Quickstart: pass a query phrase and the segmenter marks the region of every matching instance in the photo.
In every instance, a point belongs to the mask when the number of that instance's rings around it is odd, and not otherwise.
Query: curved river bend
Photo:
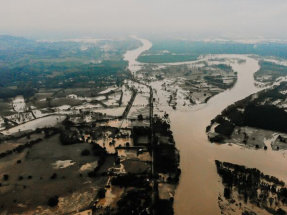
[[[174,207],[176,215],[213,215],[220,214],[217,200],[219,192],[223,190],[221,180],[216,171],[215,160],[219,160],[247,166],[251,168],[257,168],[264,173],[275,176],[287,183],[287,169],[286,160],[282,151],[260,150],[247,149],[236,145],[229,146],[228,144],[220,145],[210,143],[205,132],[206,126],[209,125],[211,120],[229,105],[252,94],[261,90],[254,86],[253,74],[259,69],[258,61],[247,56],[241,55],[222,55],[219,57],[245,59],[246,63],[241,64],[235,63],[231,64],[234,70],[238,72],[238,79],[236,84],[233,88],[215,96],[209,100],[207,104],[202,105],[192,108],[173,110],[169,111],[171,122],[171,129],[174,135],[177,147],[180,151],[181,160],[180,167],[182,171],[180,182],[175,195]],[[129,61],[129,69],[134,73],[141,68],[140,63],[136,61],[141,52],[147,50],[151,47],[151,43],[146,40],[140,39],[144,45],[136,50],[128,51],[124,58]],[[184,62],[179,64],[185,64],[190,62]]]

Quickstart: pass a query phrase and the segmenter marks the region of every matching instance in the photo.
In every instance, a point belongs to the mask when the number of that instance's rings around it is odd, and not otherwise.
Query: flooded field
[[[162,114],[166,111],[170,115],[171,123],[171,129],[174,134],[177,147],[180,151],[181,162],[180,165],[182,172],[179,185],[176,191],[174,204],[175,214],[179,215],[192,214],[220,214],[220,210],[218,206],[218,194],[223,191],[221,180],[216,171],[216,167],[214,161],[217,159],[228,162],[237,164],[244,165],[250,168],[257,168],[265,174],[274,175],[287,183],[287,167],[283,165],[286,161],[285,155],[284,151],[261,150],[249,149],[233,144],[226,144],[222,145],[210,143],[205,132],[206,126],[209,125],[211,120],[229,105],[252,94],[261,90],[254,85],[254,73],[259,70],[258,60],[242,55],[219,55],[220,58],[228,59],[234,71],[238,72],[238,78],[234,87],[213,97],[205,104],[196,105],[192,107],[182,106],[174,110],[166,104],[167,92],[162,90],[161,86],[164,82],[158,81],[151,84],[156,91],[155,113]],[[197,64],[200,60],[197,62],[186,62],[156,65],[156,67],[164,67],[167,65]],[[134,71],[141,69],[140,64],[133,60],[133,65],[128,67]],[[242,59],[242,61],[235,61],[230,59]],[[144,46],[148,46],[147,42]]]
[[[38,128],[49,127],[51,127],[57,125],[57,124],[62,122],[65,118],[66,120],[66,116],[60,115],[50,115],[50,116],[39,118],[17,126],[11,128],[7,130],[2,131],[3,134],[7,135],[21,131],[34,130]]]
[[[202,56],[199,60],[190,62],[155,64],[143,64],[136,61],[137,57],[153,45],[149,41],[134,37],[142,42],[142,47],[127,52],[124,57],[129,61],[128,68],[137,78],[124,81],[121,86],[112,85],[104,88],[95,88],[95,93],[90,89],[79,89],[79,93],[71,89],[64,89],[51,92],[38,93],[33,99],[27,101],[19,95],[9,102],[2,101],[5,106],[0,122],[3,136],[27,132],[31,134],[4,142],[1,149],[4,159],[1,167],[13,177],[5,184],[7,197],[15,184],[22,185],[23,175],[28,176],[30,189],[39,189],[43,186],[51,186],[52,193],[41,198],[33,197],[33,204],[27,206],[33,210],[34,206],[46,204],[48,197],[57,194],[59,185],[63,194],[59,199],[59,213],[76,212],[79,206],[85,210],[105,184],[106,197],[97,202],[96,207],[100,209],[116,208],[116,202],[123,198],[129,189],[124,189],[116,183],[111,186],[111,178],[106,174],[111,173],[118,175],[127,173],[136,174],[148,174],[154,171],[161,176],[158,180],[160,200],[173,200],[175,215],[201,214],[199,215],[221,214],[220,206],[229,202],[219,202],[218,196],[222,195],[224,186],[216,168],[215,160],[243,165],[249,168],[256,168],[265,174],[275,176],[287,183],[287,167],[283,165],[285,161],[285,150],[271,151],[272,132],[267,139],[256,130],[254,134],[263,147],[262,141],[268,142],[268,150],[259,150],[232,143],[220,144],[210,143],[206,133],[206,128],[214,117],[231,104],[261,90],[255,83],[253,74],[261,68],[258,59],[243,55],[214,55]],[[149,126],[152,126],[160,147],[167,146],[151,152],[147,147],[151,142]],[[177,159],[169,164],[166,172],[151,163],[173,157]],[[19,193],[8,198],[11,203],[13,198],[18,198],[23,203],[26,197]],[[14,170],[4,163],[13,158]],[[177,148],[179,149],[181,174],[179,183],[178,165],[179,159]],[[43,178],[52,179],[58,186],[44,182]],[[60,130],[50,130],[44,127],[58,127],[65,122]],[[150,122],[150,107],[153,107],[154,119]],[[54,180],[57,172],[66,180]],[[235,211],[229,214],[241,214],[242,208]],[[176,171],[168,169],[173,165],[175,161]],[[44,167],[40,172],[36,171],[40,165]],[[104,174],[92,181],[96,174]],[[88,214],[92,211],[84,211],[78,214]],[[41,143],[30,148],[35,141]],[[146,196],[152,196],[152,192],[148,191]],[[42,127],[39,132],[30,132]],[[46,214],[53,214],[53,210],[49,210]],[[42,179],[32,183],[32,179]],[[25,163],[24,168],[17,164]],[[172,146],[172,154],[168,149]],[[101,171],[96,173],[102,165]],[[76,200],[80,204],[73,204]],[[44,212],[44,208],[38,210]]]
[[[220,190],[222,192],[222,186],[214,164],[214,160],[219,159],[223,161],[244,165],[251,168],[257,168],[266,174],[274,175],[282,180],[287,181],[287,175],[283,172],[287,172],[287,168],[282,165],[286,160],[283,152],[246,149],[235,145],[230,146],[226,144],[224,145],[211,144],[208,140],[205,131],[206,125],[227,106],[260,90],[254,86],[253,73],[259,70],[258,61],[244,56],[237,56],[246,59],[246,64],[232,64],[233,69],[238,72],[238,80],[235,87],[220,94],[209,100],[208,103],[188,110],[170,111],[171,126],[175,136],[175,140],[180,151],[182,175],[179,185],[176,192],[174,205],[176,214],[189,214],[190,210],[195,214],[220,214],[217,199]]]

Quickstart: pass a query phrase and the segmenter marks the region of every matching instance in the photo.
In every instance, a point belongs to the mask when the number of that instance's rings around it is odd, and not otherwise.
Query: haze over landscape
[[[119,1],[115,0],[86,0],[82,1],[72,0],[53,0],[49,1],[43,0],[28,0],[24,1],[18,0],[13,1],[5,0],[0,0],[0,26],[2,34],[10,34],[33,37],[37,36],[42,37],[48,35],[52,37],[57,36],[65,37],[104,35],[139,33],[149,34],[158,33],[181,36],[182,32],[192,36],[217,37],[221,36],[226,37],[263,37],[282,38],[287,36],[287,31],[285,26],[287,5],[286,1],[282,0],[271,1],[269,0],[243,0],[239,1],[235,0],[183,0],[179,1],[171,0],[123,0]]]
[[[282,0],[271,1],[266,0],[101,0],[0,0],[0,215],[207,215],[287,215],[287,167],[286,163],[287,137],[287,31],[285,26],[287,18],[287,2]]]

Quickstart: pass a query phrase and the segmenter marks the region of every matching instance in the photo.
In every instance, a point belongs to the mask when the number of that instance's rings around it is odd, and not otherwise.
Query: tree
[[[84,149],[81,153],[82,156],[86,156],[90,155],[90,150],[86,149]]]
[[[224,197],[228,199],[230,198],[231,192],[230,188],[224,188]]]
[[[54,207],[57,206],[59,202],[58,197],[59,196],[54,196],[56,197],[52,197],[48,200],[48,204],[50,207]]]
[[[49,178],[54,179],[58,178],[57,177],[57,173],[55,173]]]
[[[7,181],[9,179],[9,175],[8,174],[4,174],[3,177],[4,181]]]
[[[138,115],[138,120],[140,120],[140,121],[144,120],[143,115],[141,114]]]
[[[105,196],[106,190],[104,188],[100,188],[98,192],[98,196],[100,199],[105,198]]]

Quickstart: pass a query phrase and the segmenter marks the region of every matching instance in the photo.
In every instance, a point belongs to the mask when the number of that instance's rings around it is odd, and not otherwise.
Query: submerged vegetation
[[[9,36],[0,36],[0,73],[2,74],[0,82],[0,171],[2,180],[0,186],[1,213],[14,214],[29,213],[66,214],[119,215],[140,214],[144,215],[155,214],[173,215],[174,194],[181,177],[180,157],[170,124],[169,113],[179,110],[189,111],[188,108],[208,102],[210,98],[235,86],[238,77],[233,65],[245,64],[248,58],[209,56],[195,63],[180,65],[145,65],[135,74],[130,73],[127,61],[123,61],[123,54],[139,45],[138,41],[131,40],[63,41],[50,42],[28,40]],[[250,135],[246,127],[252,127],[286,133],[286,83],[251,96],[229,107],[213,120],[207,130],[210,141],[223,142],[238,136],[248,145],[252,141],[262,141]],[[219,197],[219,201],[227,201],[229,205],[234,204],[241,208],[242,203],[250,203],[273,214],[285,214],[287,197],[285,183],[276,177],[265,175],[258,170],[224,162],[216,161],[216,167],[224,185],[223,198]],[[139,60],[149,62],[169,62],[195,60],[203,54],[259,52],[267,47],[261,46],[256,50],[248,44],[177,41],[156,41],[152,49],[140,55]],[[274,137],[280,146],[287,145],[287,136],[280,134]],[[271,70],[279,70],[278,77],[285,73],[275,66]],[[281,46],[269,46],[275,53]],[[250,210],[242,210],[242,215],[252,214]],[[254,144],[255,147],[267,149],[267,146]]]
[[[281,65],[277,63],[263,60],[260,60],[259,62],[260,68],[254,75],[255,80],[259,82],[267,83],[271,83],[275,82],[278,78],[285,77],[287,74],[287,66],[285,65]]]
[[[223,162],[216,160],[215,162],[217,169],[218,174],[221,176],[224,187],[224,191],[223,195],[231,205],[237,205],[238,209],[242,209],[245,213],[251,214],[253,207],[249,207],[247,203],[249,203],[256,207],[267,211],[271,214],[277,215],[278,214],[286,214],[285,207],[287,199],[287,189],[284,182],[273,176],[266,175],[255,168],[248,168],[244,166]],[[227,209],[223,207],[229,207],[227,203],[227,206],[221,207],[223,211]],[[248,209],[243,209],[245,207],[251,210],[251,211],[246,212],[244,211]],[[218,202],[222,203],[222,199]]]
[[[287,90],[286,86],[286,82],[282,82],[279,86],[275,86],[272,88],[267,89],[239,101],[223,110],[222,113],[213,119],[210,126],[208,126],[206,130],[208,133],[210,141],[215,142],[223,142],[240,140],[239,144],[248,145],[254,145],[254,147],[259,148],[259,144],[254,140],[259,139],[246,130],[256,129],[260,129],[275,132],[280,132],[284,137],[287,132],[286,126],[287,118],[286,106],[285,105],[287,99],[285,91]],[[277,138],[275,138],[271,144],[274,149],[286,148],[287,145],[283,143],[279,145],[275,143]],[[268,148],[262,142],[264,149]],[[214,132],[210,130],[213,126]]]

